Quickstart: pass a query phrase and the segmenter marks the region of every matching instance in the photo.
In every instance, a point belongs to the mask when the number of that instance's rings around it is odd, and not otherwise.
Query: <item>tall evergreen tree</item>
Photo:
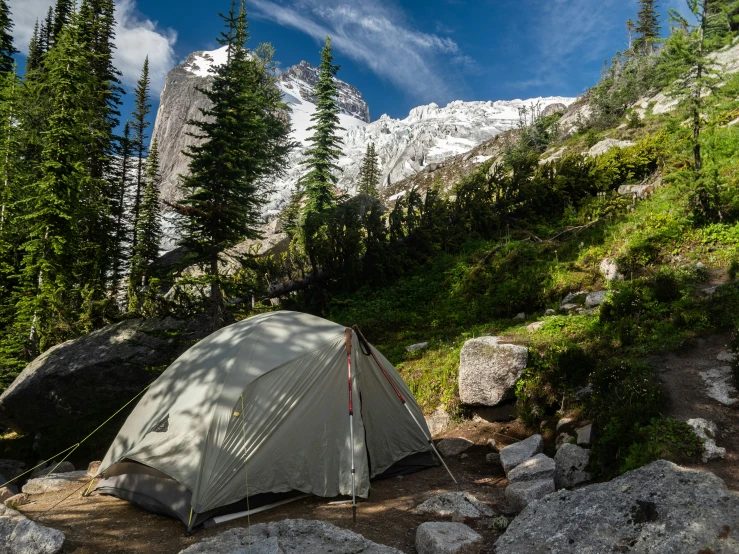
[[[19,52],[14,48],[12,32],[13,24],[9,7],[6,0],[0,0],[0,72],[7,73],[13,70],[14,62],[13,56]]]
[[[25,217],[29,235],[24,247],[24,280],[26,291],[18,307],[19,315],[18,326],[26,331],[32,355],[44,349],[57,340],[64,339],[70,322],[69,313],[79,306],[79,276],[76,272],[78,257],[78,222],[80,196],[86,180],[85,163],[89,141],[88,108],[90,76],[84,46],[79,39],[79,27],[73,14],[71,21],[62,31],[55,47],[45,55],[45,76],[37,85],[49,102],[48,126],[43,135],[43,147],[39,167],[40,178],[29,187],[25,201],[29,207],[29,212]]]
[[[299,182],[299,188],[305,199],[302,227],[304,244],[314,272],[318,272],[318,260],[317,255],[323,239],[326,222],[326,215],[336,204],[335,186],[338,179],[334,173],[340,171],[337,162],[342,153],[342,141],[338,134],[341,129],[339,115],[340,111],[337,100],[337,86],[335,78],[341,66],[334,64],[330,37],[326,37],[325,44],[321,54],[321,63],[319,67],[319,78],[315,88],[316,100],[316,110],[312,118],[313,126],[308,128],[314,132],[308,140],[311,145],[306,152],[306,157],[303,163],[308,170],[306,174]]]
[[[53,8],[49,6],[46,18],[41,27],[41,44],[43,53],[48,52],[53,46],[53,30],[54,26],[53,22],[54,18],[53,13]]]
[[[360,177],[359,192],[363,194],[367,194],[375,197],[379,194],[378,190],[380,178],[380,171],[378,157],[374,143],[370,143],[367,147],[364,159],[360,171]]]
[[[57,0],[53,14],[53,25],[51,31],[51,37],[52,41],[55,41],[62,29],[69,21],[70,15],[72,14],[74,7],[74,0]]]
[[[111,284],[111,291],[113,295],[117,294],[128,261],[127,246],[130,233],[130,229],[126,215],[126,200],[129,187],[129,180],[130,164],[133,156],[130,125],[128,121],[124,127],[123,135],[120,140],[119,151],[119,165],[117,177],[117,185],[115,195],[115,201],[113,205],[112,214],[115,219],[115,235]]]
[[[201,110],[205,120],[190,122],[197,130],[195,136],[204,142],[190,149],[190,175],[181,184],[185,199],[175,207],[183,216],[180,229],[182,244],[194,251],[205,264],[210,286],[211,315],[214,329],[220,327],[225,320],[222,284],[219,272],[219,255],[227,248],[245,239],[258,239],[261,210],[267,199],[269,180],[284,172],[288,154],[293,146],[289,141],[290,122],[282,115],[286,107],[275,84],[271,46],[248,54],[247,45],[249,39],[245,1],[241,0],[240,6],[233,0],[231,8],[225,18],[226,30],[218,41],[227,48],[227,62],[216,68],[211,89],[200,90],[210,100],[211,108]]]
[[[657,7],[657,0],[639,0],[640,6],[635,26],[635,30],[637,37],[635,42],[636,50],[641,53],[648,55],[653,55],[656,43],[659,38],[661,29]]]
[[[33,71],[39,68],[43,53],[39,28],[39,22],[36,20],[32,37],[30,43],[29,42],[28,55],[26,61],[26,75],[29,75]]]
[[[162,231],[159,194],[160,170],[157,139],[154,139],[146,163],[145,182],[142,197],[140,216],[137,222],[136,233],[139,239],[134,251],[131,270],[131,284],[129,298],[132,304],[131,308],[134,312],[137,307],[137,287],[148,284],[150,265],[159,257]]]
[[[146,141],[148,137],[146,131],[150,124],[148,118],[151,111],[150,93],[149,61],[147,56],[144,63],[143,70],[135,90],[135,109],[133,113],[133,146],[137,159],[137,173],[135,187],[135,196],[133,212],[134,229],[133,238],[133,247],[137,247],[138,239],[136,230],[140,212],[141,197],[144,183],[144,162],[146,155]]]

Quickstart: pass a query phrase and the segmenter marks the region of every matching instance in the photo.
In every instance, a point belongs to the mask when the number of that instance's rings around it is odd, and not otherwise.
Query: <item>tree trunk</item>
[[[211,256],[209,272],[211,283],[211,292],[210,296],[212,325],[214,331],[222,328],[225,322],[224,311],[224,304],[222,292],[220,286],[218,259],[218,252]]]

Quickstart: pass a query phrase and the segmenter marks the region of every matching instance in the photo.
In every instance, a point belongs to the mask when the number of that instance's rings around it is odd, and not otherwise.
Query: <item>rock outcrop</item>
[[[180,320],[166,318],[144,320],[140,319],[130,320],[106,327],[75,340],[69,341],[52,348],[31,362],[0,397],[0,424],[20,433],[32,435],[52,427],[57,427],[69,433],[82,423],[89,427],[90,418],[100,418],[100,423],[131,399],[158,376],[158,372],[191,346],[193,342],[209,334],[208,324],[204,319]]]
[[[514,386],[522,374],[528,363],[528,349],[524,347],[515,345],[502,343],[500,337],[480,337],[466,342],[461,350],[459,372],[458,378],[460,398],[463,404],[487,406],[495,406],[508,399],[512,396]]]
[[[305,520],[300,519],[288,520],[253,525],[249,528],[234,528],[203,540],[181,551],[180,554],[234,554],[238,553],[269,554],[297,553],[304,554],[324,554],[328,552],[335,554],[404,554],[397,549],[375,543],[358,534],[321,521]]]
[[[600,554],[608,552],[691,554],[700,553],[727,554],[739,552],[739,493],[728,490],[724,482],[712,473],[686,469],[666,461],[659,461],[630,472],[610,482],[590,485],[574,491],[563,490],[547,496],[528,506],[511,524],[496,544],[496,554],[537,554],[544,552],[551,554]]]

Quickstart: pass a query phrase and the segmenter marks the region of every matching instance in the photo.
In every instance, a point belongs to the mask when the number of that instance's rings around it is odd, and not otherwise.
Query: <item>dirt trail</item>
[[[69,495],[72,489],[60,492],[30,497],[33,503],[20,507],[23,514],[38,522],[63,531],[66,537],[64,554],[173,554],[205,538],[234,527],[247,527],[247,519],[241,519],[210,529],[198,530],[193,537],[185,537],[183,525],[178,521],[152,514],[116,498],[104,496],[81,497],[81,491],[73,494],[56,509],[48,510]],[[408,476],[373,482],[370,499],[359,504],[357,523],[352,524],[351,505],[330,505],[331,499],[308,498],[251,517],[251,524],[294,518],[321,520],[356,532],[375,542],[395,547],[409,554],[413,554],[416,528],[424,521],[451,520],[413,513],[416,506],[433,495],[456,490],[445,470],[437,467]],[[485,444],[498,430],[517,437],[521,431],[516,426],[467,422],[449,435],[467,437],[478,445],[466,451],[467,457],[456,456],[446,460],[465,491],[491,506],[497,515],[505,510],[504,491],[507,481],[501,467],[490,466],[484,458],[490,451]],[[498,534],[489,529],[489,522],[469,520],[465,521],[485,538],[482,553],[491,554]],[[496,436],[497,441],[507,444],[506,439]]]
[[[728,365],[728,362],[717,360],[719,353],[728,351],[731,338],[729,334],[718,334],[705,339],[699,339],[687,350],[673,353],[651,360],[659,368],[661,380],[670,398],[669,416],[682,420],[701,418],[714,422],[718,428],[717,445],[727,449],[726,459],[710,461],[706,464],[698,463],[690,467],[697,469],[710,471],[722,478],[730,489],[739,490],[739,403],[729,407],[706,395],[706,385],[700,373]]]

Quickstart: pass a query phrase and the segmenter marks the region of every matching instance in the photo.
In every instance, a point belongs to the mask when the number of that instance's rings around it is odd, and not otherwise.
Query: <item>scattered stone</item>
[[[599,266],[600,272],[604,277],[607,282],[610,282],[618,280],[622,281],[624,278],[617,263],[611,258],[604,258],[601,262]]]
[[[324,554],[328,552],[335,554],[404,554],[397,549],[375,543],[358,534],[321,521],[294,519],[287,519],[282,521],[252,525],[249,529],[245,528],[234,528],[210,537],[181,551],[180,554],[251,554],[285,554],[289,553],[312,554]]]
[[[545,322],[540,321],[538,322],[534,322],[527,326],[527,328],[528,332],[532,333],[537,332],[544,326]]]
[[[592,394],[593,390],[592,384],[589,384],[575,392],[575,397],[579,399],[583,399]]]
[[[717,447],[716,438],[718,433],[718,429],[715,423],[701,418],[695,418],[687,421],[688,425],[693,428],[694,433],[703,441],[703,448],[702,461],[706,464],[709,460],[725,458],[726,453],[726,449],[722,447]]]
[[[62,463],[53,462],[44,469],[49,473],[54,472],[52,473],[58,474],[74,472],[75,468],[71,462],[67,461],[60,462]],[[45,476],[48,473],[44,473]]]
[[[739,402],[738,393],[733,383],[732,366],[724,366],[699,373],[706,386],[706,395],[727,406],[732,406]]]
[[[452,425],[452,419],[446,411],[443,406],[438,406],[431,416],[425,417],[427,425],[432,436],[436,436],[447,430]]]
[[[517,321],[525,321],[526,317],[526,314],[523,312],[519,313],[513,318],[513,319]]]
[[[87,474],[88,476],[92,477],[96,476],[99,470],[102,463],[101,461],[93,461],[88,465]]]
[[[17,490],[12,484],[0,487],[0,504],[4,504],[7,500],[13,497],[18,494]]]
[[[574,431],[577,423],[577,419],[565,417],[559,420],[556,427],[556,433],[565,433]]]
[[[499,452],[493,452],[486,455],[486,462],[491,465],[498,466],[501,464],[501,457]]]
[[[719,285],[717,286],[711,287],[703,289],[702,288],[702,293],[710,298],[712,298],[715,294],[717,290],[722,287]]]
[[[487,442],[488,447],[494,452],[499,452],[499,450],[497,442],[493,438],[489,438]]]
[[[510,471],[507,476],[511,483],[552,479],[555,477],[556,464],[554,460],[542,453],[523,462]]]
[[[706,269],[706,265],[704,263],[700,262],[698,262],[695,267],[699,270],[704,270]]]
[[[732,352],[726,351],[721,351],[717,356],[717,360],[722,362],[733,363],[734,361],[734,355]]]
[[[568,314],[576,311],[580,309],[580,306],[576,304],[572,304],[568,303],[560,306],[560,311]]]
[[[551,317],[556,315],[556,311],[553,309],[547,309],[545,312],[545,317]]]
[[[416,510],[421,513],[443,516],[451,516],[455,518],[473,518],[492,517],[494,514],[493,510],[488,506],[469,494],[464,492],[453,492],[437,495],[427,500],[418,506]]]
[[[518,512],[522,511],[527,506],[531,503],[555,492],[555,483],[553,478],[540,480],[528,481],[513,483],[506,488],[505,493],[506,498],[512,510]]]
[[[739,518],[739,493],[730,491],[722,480],[710,472],[691,470],[660,460],[608,482],[589,485],[573,491],[563,490],[541,499],[518,516],[496,544],[496,554],[562,554],[566,553],[595,554],[626,552],[637,554],[665,553],[676,554],[696,554],[700,552],[726,554],[739,552],[739,533],[735,532]]]
[[[588,308],[594,308],[598,307],[603,304],[609,291],[601,291],[588,294],[585,301],[585,306]]]
[[[461,350],[458,382],[460,397],[463,404],[474,405],[495,406],[513,396],[515,385],[522,374],[528,363],[528,349],[522,346],[501,343],[500,337],[480,337],[466,342]]]
[[[560,309],[563,309],[564,306],[571,304],[579,306],[584,306],[588,293],[585,291],[580,291],[575,293],[569,293],[563,300],[560,305]]]
[[[469,457],[469,455],[465,453],[463,453],[460,457],[460,459],[468,459]]]
[[[590,460],[590,451],[573,444],[566,443],[559,448],[555,456],[556,465],[555,484],[558,488],[568,488],[587,481],[591,480],[592,476],[586,469]]]
[[[619,196],[635,197],[641,200],[648,198],[655,190],[655,184],[642,184],[640,185],[622,185],[619,187],[617,192]]]
[[[595,157],[606,153],[613,148],[626,148],[634,145],[634,143],[630,141],[624,141],[610,138],[600,141],[588,150],[588,156]]]
[[[4,476],[8,480],[14,479],[22,474],[26,469],[26,465],[22,462],[16,461],[14,460],[0,459],[0,475]],[[0,485],[6,482],[4,480],[0,481]]]
[[[440,441],[437,446],[437,450],[445,457],[450,457],[458,455],[464,452],[475,444],[465,438],[448,438]]]
[[[479,554],[482,545],[483,537],[462,523],[450,522],[427,522],[421,524],[417,530],[415,543],[417,554]]]
[[[507,474],[516,467],[522,463],[543,451],[543,439],[541,435],[536,434],[524,440],[503,448],[500,452],[502,465],[504,470]]]
[[[17,507],[25,505],[29,502],[29,495],[27,494],[21,493],[7,499],[2,503],[8,507]]]
[[[590,424],[580,428],[576,430],[577,436],[577,445],[582,446],[590,446],[592,443],[592,424]]]
[[[409,352],[415,352],[424,350],[428,348],[429,347],[429,343],[427,342],[423,342],[406,347],[406,351]]]
[[[557,437],[555,441],[555,448],[557,451],[565,444],[571,443],[577,439],[568,433],[560,433]]]
[[[41,494],[63,490],[74,487],[79,486],[89,480],[88,473],[84,471],[78,471],[60,474],[52,474],[48,476],[29,480],[22,488],[22,492],[28,494]]]

